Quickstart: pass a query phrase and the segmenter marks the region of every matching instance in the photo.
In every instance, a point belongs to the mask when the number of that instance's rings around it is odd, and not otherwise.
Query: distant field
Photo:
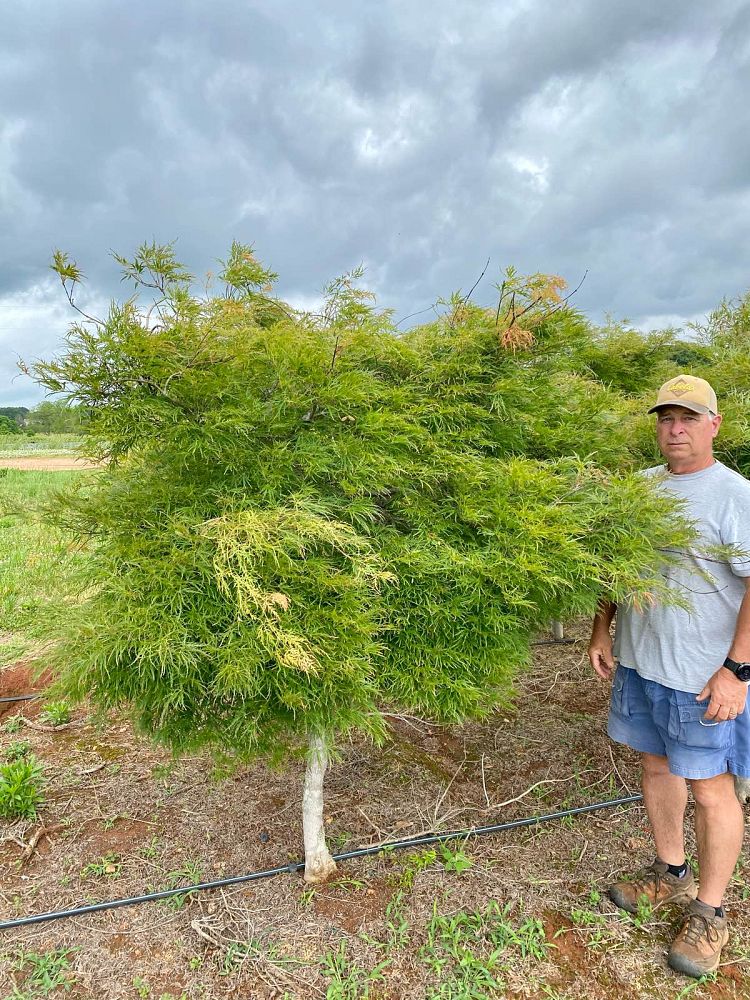
[[[39,472],[0,468],[0,667],[17,659],[33,642],[33,626],[50,593],[51,581],[59,579],[63,566],[62,556],[66,553],[66,540],[38,521],[32,512],[35,504],[51,491],[62,487],[84,473],[69,471]]]
[[[30,436],[9,434],[0,435],[0,458],[31,455],[56,455],[72,453],[78,448],[81,442],[79,438],[69,434],[51,434]]]

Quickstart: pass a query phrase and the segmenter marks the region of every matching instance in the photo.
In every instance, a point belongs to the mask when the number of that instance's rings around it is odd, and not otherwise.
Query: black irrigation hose
[[[574,644],[579,640],[573,639],[553,639],[551,640],[536,641],[529,644],[532,646],[563,645]]]
[[[38,699],[41,696],[37,694],[24,694],[26,695],[21,695],[6,697],[0,697],[0,703],[8,703]]]
[[[53,911],[8,921],[0,922],[0,931],[147,902],[160,900],[197,891],[211,889],[254,881],[287,873],[296,873],[305,868],[304,862],[291,862],[286,865],[267,870],[143,895],[88,905],[67,910]],[[493,825],[414,838],[346,852],[333,856],[334,861],[343,861],[375,854],[388,850],[411,848],[444,842],[448,840],[489,834],[533,825],[597,810],[636,803],[642,800],[642,795],[637,794],[547,814]]]

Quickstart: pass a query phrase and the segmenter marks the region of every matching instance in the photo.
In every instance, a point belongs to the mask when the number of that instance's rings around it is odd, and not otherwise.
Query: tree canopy
[[[436,321],[400,335],[389,312],[376,309],[357,272],[331,282],[321,314],[299,313],[271,294],[275,277],[249,248],[234,244],[222,271],[220,293],[198,298],[171,247],[142,246],[132,260],[117,260],[147,299],[115,303],[106,319],[73,324],[61,357],[32,368],[42,385],[88,412],[85,450],[103,466],[58,500],[48,514],[86,548],[74,594],[65,594],[41,626],[58,639],[49,655],[68,691],[106,708],[127,705],[141,728],[178,751],[205,745],[242,755],[275,754],[306,745],[311,735],[329,745],[351,728],[380,737],[385,704],[450,722],[485,714],[510,696],[514,673],[528,661],[530,639],[546,621],[592,612],[600,596],[629,601],[676,600],[658,569],[666,551],[690,545],[694,532],[634,469],[642,461],[643,437],[636,432],[649,368],[667,374],[673,337],[644,338],[641,347],[630,333],[596,333],[563,297],[560,279],[507,272],[497,310],[482,309],[456,294]],[[80,271],[63,253],[54,263],[72,301]],[[611,356],[628,346],[630,360],[619,368]],[[725,351],[737,351],[730,323]]]

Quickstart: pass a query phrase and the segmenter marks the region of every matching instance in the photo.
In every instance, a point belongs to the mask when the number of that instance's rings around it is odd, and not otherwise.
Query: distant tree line
[[[40,434],[61,433],[76,433],[81,431],[87,422],[88,414],[84,406],[66,403],[65,401],[43,401],[33,408],[22,406],[0,407],[0,434],[36,433]]]

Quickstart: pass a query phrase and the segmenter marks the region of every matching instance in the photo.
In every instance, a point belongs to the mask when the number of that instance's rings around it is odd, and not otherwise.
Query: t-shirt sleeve
[[[729,556],[729,563],[735,576],[745,578],[750,577],[750,489],[736,497],[730,507],[722,535],[723,544],[732,547],[735,553]]]

